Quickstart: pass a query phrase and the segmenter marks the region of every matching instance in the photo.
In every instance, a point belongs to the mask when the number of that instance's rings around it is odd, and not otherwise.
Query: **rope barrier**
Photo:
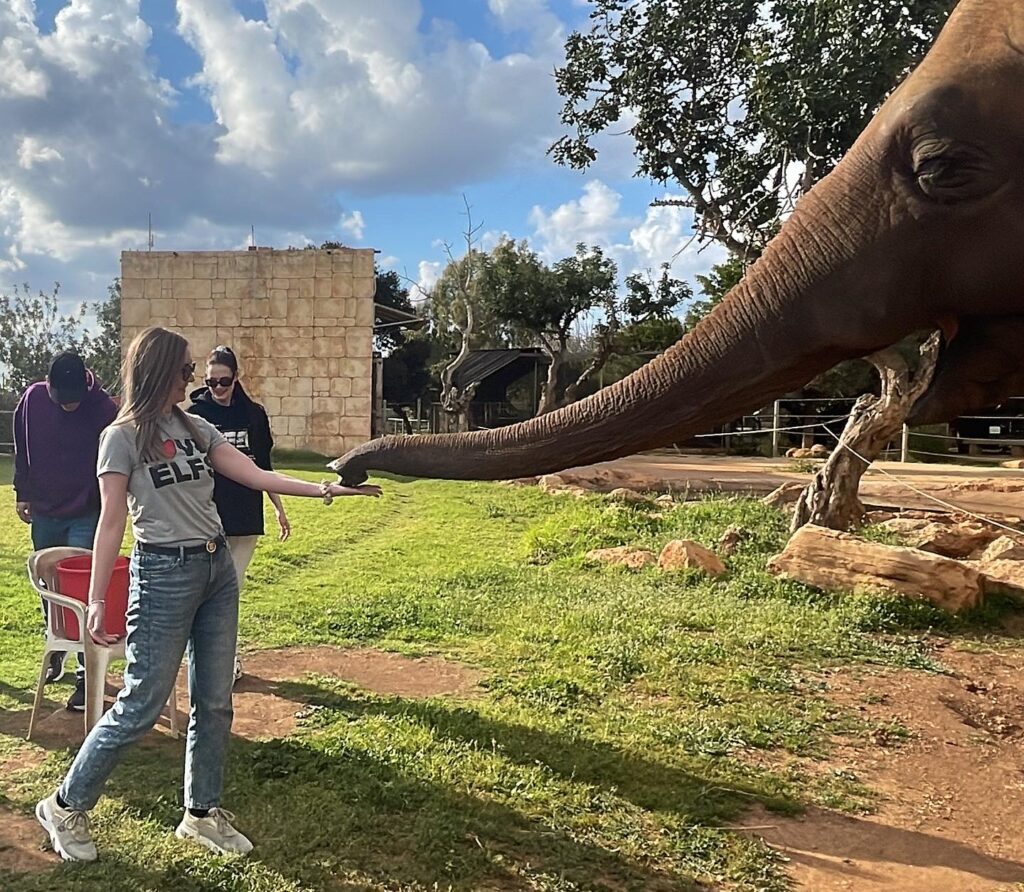
[[[878,473],[896,482],[920,496],[955,512],[964,514],[982,522],[1004,530],[1024,541],[1024,533],[1020,530],[939,498],[924,491],[896,475],[876,466],[874,470]],[[864,463],[867,467],[871,467],[872,461],[866,459],[844,441],[825,425],[821,425],[837,442],[838,446],[845,449]]]

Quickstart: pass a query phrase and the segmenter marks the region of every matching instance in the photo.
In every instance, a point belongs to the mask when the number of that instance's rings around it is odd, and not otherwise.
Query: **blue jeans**
[[[131,580],[127,617],[126,664],[123,687],[114,703],[85,739],[58,793],[73,810],[88,810],[94,806],[123,749],[151,730],[168,698],[187,645],[190,707],[185,764],[184,803],[187,808],[206,809],[218,806],[223,784],[223,771],[233,714],[231,701],[239,599],[237,579],[228,548],[221,545],[214,554],[160,555],[134,550],[131,562]]]
[[[38,515],[33,516],[31,524],[31,537],[34,550],[60,546],[69,546],[81,548],[92,549],[99,517],[98,512],[77,517],[67,518],[57,518]],[[84,678],[84,656],[79,653],[77,674],[80,679]],[[47,603],[44,599],[41,605],[45,619],[47,613]]]

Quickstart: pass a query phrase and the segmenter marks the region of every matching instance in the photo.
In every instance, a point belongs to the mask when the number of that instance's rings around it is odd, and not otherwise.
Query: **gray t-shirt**
[[[136,442],[136,427],[127,425],[111,425],[101,434],[97,465],[97,477],[111,472],[128,476],[127,501],[134,537],[139,542],[164,545],[199,544],[222,534],[222,525],[213,499],[214,473],[207,454],[226,440],[217,429],[200,417],[190,416],[200,434],[201,443],[197,445],[182,420],[169,414],[160,423],[163,460],[147,463],[142,462]]]

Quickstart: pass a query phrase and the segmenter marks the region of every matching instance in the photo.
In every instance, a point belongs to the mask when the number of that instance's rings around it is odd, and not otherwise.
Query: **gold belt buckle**
[[[205,546],[208,553],[212,554],[216,552],[218,546],[216,540],[212,539],[207,541]]]

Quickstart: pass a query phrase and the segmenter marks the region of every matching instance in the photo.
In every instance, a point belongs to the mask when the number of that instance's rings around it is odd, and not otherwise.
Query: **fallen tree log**
[[[945,609],[956,612],[976,606],[984,596],[985,582],[979,571],[956,560],[912,548],[888,546],[867,541],[851,534],[808,524],[794,534],[782,552],[769,561],[768,568],[773,574],[826,590],[869,591],[887,591],[927,600]]]

